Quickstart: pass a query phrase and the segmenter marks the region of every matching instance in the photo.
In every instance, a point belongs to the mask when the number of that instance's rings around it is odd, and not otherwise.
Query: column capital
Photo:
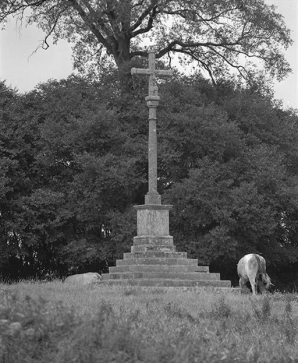
[[[145,204],[143,205],[136,205],[133,207],[137,210],[171,210],[173,206],[173,205],[161,205],[149,204]]]
[[[158,103],[160,100],[160,96],[148,95],[150,96],[146,96],[145,99],[147,101],[154,101]]]

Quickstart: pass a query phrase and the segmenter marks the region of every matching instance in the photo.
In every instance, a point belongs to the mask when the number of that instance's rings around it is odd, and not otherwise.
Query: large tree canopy
[[[285,26],[282,16],[277,13],[275,7],[266,5],[263,0],[136,0],[3,0],[0,5],[0,22],[5,22],[11,14],[23,20],[25,15],[27,23],[35,23],[45,31],[44,48],[48,48],[48,37],[52,36],[55,42],[63,38],[74,43],[74,53],[75,67],[84,71],[88,62],[101,66],[102,57],[110,56],[119,69],[126,69],[134,58],[147,56],[146,48],[149,40],[157,49],[157,59],[167,54],[170,60],[174,54],[181,55],[184,63],[196,61],[199,67],[208,73],[213,82],[236,71],[247,82],[260,76],[256,69],[262,68],[269,77],[281,79],[291,70],[284,56],[284,50],[292,43],[289,30]]]
[[[46,272],[57,272],[62,275],[72,271],[102,270],[129,251],[132,239],[136,234],[136,217],[133,205],[144,203],[148,177],[147,154],[148,112],[142,96],[148,87],[145,81],[136,85],[140,88],[131,91],[130,104],[109,76],[107,82],[92,82],[73,76],[66,80],[49,82],[24,95],[19,95],[0,83],[0,228],[0,276],[10,278],[39,276]],[[277,287],[293,287],[298,275],[298,117],[290,111],[281,111],[268,95],[225,81],[215,86],[200,76],[188,77],[175,74],[170,81],[161,85],[158,130],[159,135],[158,188],[164,204],[173,204],[170,220],[170,231],[178,251],[187,252],[189,257],[198,258],[201,265],[207,263],[224,278],[237,279],[235,266],[240,257],[249,252],[262,253],[267,260],[269,273]]]

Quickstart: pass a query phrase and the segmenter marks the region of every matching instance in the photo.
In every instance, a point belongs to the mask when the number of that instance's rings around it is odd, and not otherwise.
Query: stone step
[[[109,267],[109,271],[110,273],[133,272],[167,272],[198,272],[203,273],[205,274],[209,272],[209,266],[184,265],[124,265],[122,266],[115,266]]]
[[[215,273],[209,274],[211,273],[188,272],[178,272],[172,271],[174,272],[164,271],[152,271],[150,272],[128,272],[116,273],[102,274],[102,280],[117,279],[168,279],[191,280],[220,280],[220,273]]]
[[[238,287],[224,286],[211,286],[207,285],[203,286],[155,286],[153,285],[149,286],[141,285],[135,286],[126,284],[116,283],[107,284],[106,281],[100,281],[95,284],[102,285],[117,286],[117,291],[121,291],[122,288],[124,292],[130,291],[128,289],[132,289],[131,291],[142,291],[148,293],[148,292],[159,293],[165,293],[163,294],[174,292],[182,292],[199,293],[206,292],[214,294],[223,293],[227,293],[236,295],[240,295],[241,291]]]
[[[214,287],[227,288],[231,288],[231,282],[226,280],[190,280],[168,279],[158,279],[152,278],[154,279],[117,279],[103,280],[99,282],[99,284],[108,285],[136,286],[157,287]]]
[[[169,258],[154,257],[150,258],[134,258],[119,260],[116,261],[116,266],[131,265],[151,265],[155,264],[160,265],[198,265],[198,261],[197,259],[175,258]]]
[[[174,245],[172,236],[135,236],[137,237],[133,237],[133,244],[134,246],[147,245],[156,245],[154,246],[163,245],[172,246]]]
[[[140,245],[136,246],[132,246],[131,248],[131,252],[145,252],[149,251],[164,252],[174,252],[176,251],[176,247],[171,245],[157,245],[159,246],[153,245]]]
[[[124,259],[146,258],[150,258],[154,257],[161,258],[187,258],[187,253],[185,252],[175,252],[157,251],[147,251],[143,252],[140,252],[124,253],[123,256]]]

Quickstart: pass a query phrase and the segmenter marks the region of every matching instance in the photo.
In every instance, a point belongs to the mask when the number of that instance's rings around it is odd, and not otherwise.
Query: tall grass
[[[44,283],[21,283],[14,285],[0,285],[0,363],[35,362],[80,362],[84,363],[103,362],[164,362],[168,363],[219,362],[285,362],[298,361],[298,336],[297,332],[298,314],[298,296],[278,294],[253,297],[246,295],[237,295],[224,292],[218,293],[202,290],[195,293],[186,292],[151,290],[147,291],[127,288],[97,286],[81,288],[77,288],[65,285],[60,282]]]

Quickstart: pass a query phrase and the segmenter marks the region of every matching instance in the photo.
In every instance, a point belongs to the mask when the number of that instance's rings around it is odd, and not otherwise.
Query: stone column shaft
[[[148,192],[145,198],[145,204],[161,204],[161,198],[157,190],[157,140],[156,117],[156,109],[158,105],[158,101],[156,95],[152,101],[152,97],[148,96],[147,100],[147,104],[149,108],[149,128],[148,151]]]

